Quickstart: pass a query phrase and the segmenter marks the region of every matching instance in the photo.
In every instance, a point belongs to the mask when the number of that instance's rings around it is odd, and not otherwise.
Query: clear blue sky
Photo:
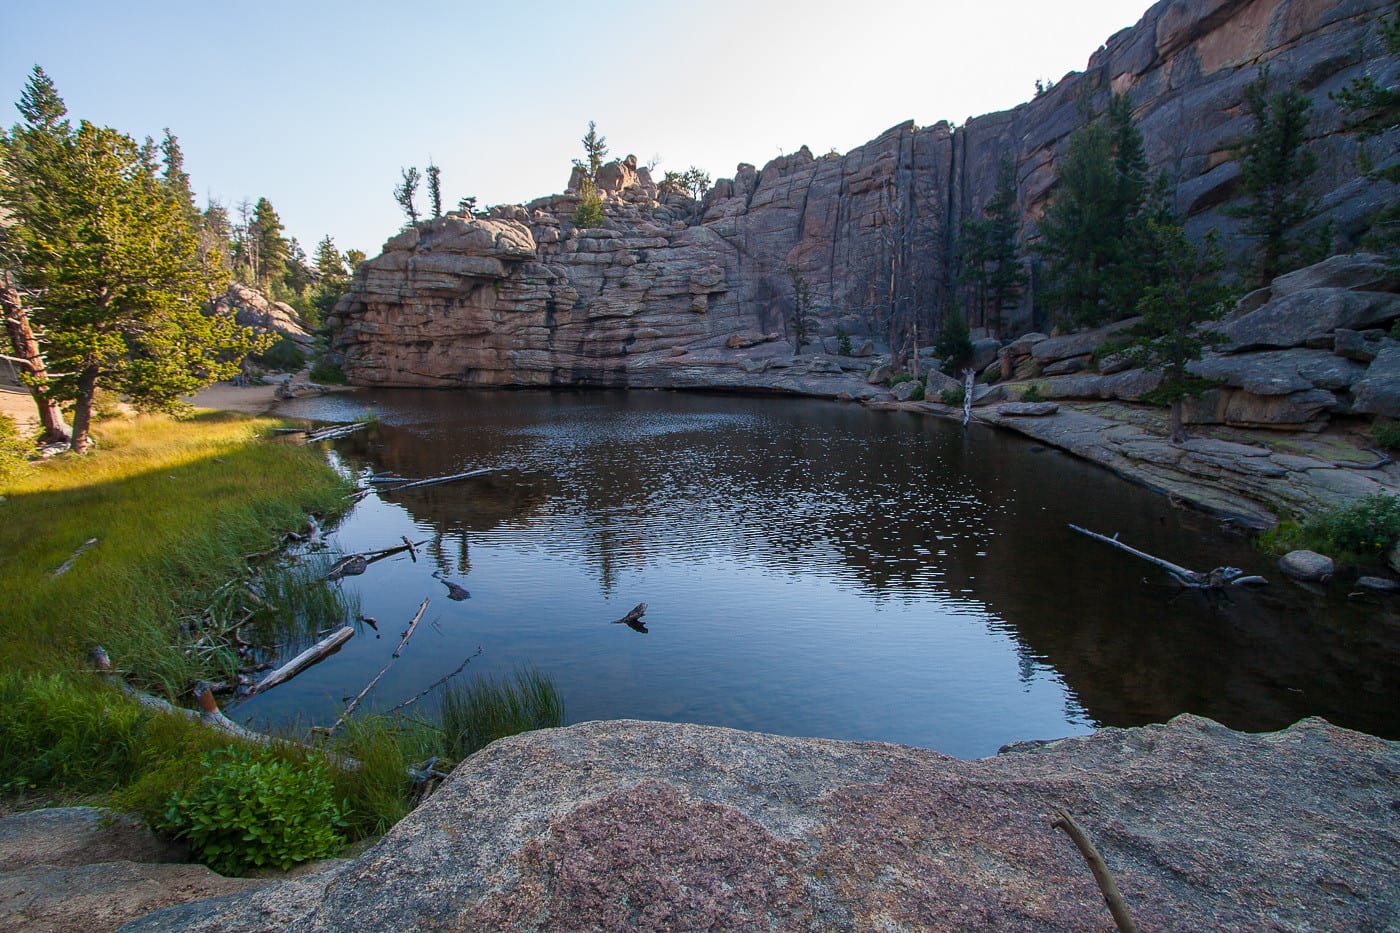
[[[519,202],[562,190],[589,119],[596,121],[614,156],[635,153],[643,163],[659,155],[661,170],[697,165],[717,178],[731,176],[738,162],[758,164],[806,144],[816,153],[850,150],[907,118],[926,125],[1008,108],[1032,96],[1035,80],[1077,71],[1110,35],[1140,19],[1148,0],[971,0],[806,1],[728,0],[579,3],[511,2],[270,2],[7,0],[0,10],[0,96],[12,109],[34,63],[45,67],[74,116],[157,139],[167,125],[179,137],[197,196],[219,198],[232,209],[243,198],[267,197],[309,254],[327,232],[339,246],[375,253],[403,221],[390,195],[403,165],[440,164],[446,203],[472,193],[484,204]],[[5,108],[0,124],[14,124],[18,112]]]

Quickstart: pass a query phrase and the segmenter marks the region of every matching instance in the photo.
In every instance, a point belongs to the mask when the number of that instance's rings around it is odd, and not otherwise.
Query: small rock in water
[[[1385,578],[1372,576],[1362,576],[1356,580],[1355,585],[1358,589],[1369,590],[1384,593],[1392,593],[1400,591],[1400,583]]]
[[[1334,562],[1331,558],[1310,550],[1295,550],[1283,556],[1279,562],[1279,568],[1286,575],[1295,579],[1312,582],[1324,582],[1331,578],[1335,568]]]

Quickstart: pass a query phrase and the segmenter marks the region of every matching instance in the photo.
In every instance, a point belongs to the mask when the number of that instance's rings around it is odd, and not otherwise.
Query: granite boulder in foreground
[[[711,727],[626,721],[589,723],[502,740],[465,761],[437,793],[363,856],[341,867],[239,895],[192,903],[151,914],[127,930],[664,930],[915,929],[1112,930],[1111,920],[1089,872],[1068,838],[1048,824],[1055,807],[1071,810],[1097,842],[1142,930],[1382,930],[1400,927],[1400,745],[1310,719],[1277,733],[1251,736],[1190,715],[1165,724],[1014,747],[992,758],[967,762],[903,746],[780,737]]]

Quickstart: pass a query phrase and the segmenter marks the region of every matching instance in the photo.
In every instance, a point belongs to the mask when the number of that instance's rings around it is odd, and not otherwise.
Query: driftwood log
[[[327,573],[327,580],[336,580],[346,576],[363,574],[370,564],[401,553],[408,553],[412,561],[416,563],[416,549],[427,541],[413,542],[402,536],[403,544],[368,552],[347,555],[336,562]]]
[[[425,598],[421,603],[406,630],[402,633],[401,640],[392,654],[392,658],[398,658],[412,636],[423,616],[426,609],[430,602],[429,598]]]
[[[482,468],[451,475],[406,482],[383,491],[393,492],[442,484],[459,480],[496,473],[503,472],[505,468]]]
[[[1118,540],[1116,536],[1110,537],[1093,532],[1071,523],[1069,527],[1075,531],[1124,551],[1150,563],[1165,571],[1182,587],[1217,590],[1229,585],[1237,586],[1268,583],[1263,577],[1245,574],[1237,567],[1218,567],[1204,573],[1188,569],[1134,548]]]
[[[321,441],[334,439],[354,433],[367,427],[370,422],[357,422],[349,424],[337,425],[307,432],[302,441],[303,444],[309,444]],[[327,390],[318,385],[313,387],[321,390],[323,395]]]
[[[328,736],[334,733],[345,721],[349,719],[365,697],[383,677],[398,658],[416,629],[429,603],[429,599],[425,597],[389,660],[355,697],[349,701],[342,713],[332,725],[323,729],[318,727],[315,731],[321,732]]]
[[[253,696],[266,691],[285,682],[339,650],[354,634],[354,627],[345,626],[308,648],[249,688],[248,696]]]

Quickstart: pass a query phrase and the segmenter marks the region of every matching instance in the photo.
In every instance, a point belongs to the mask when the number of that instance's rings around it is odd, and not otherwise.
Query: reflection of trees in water
[[[516,468],[501,474],[384,496],[436,530],[433,555],[440,569],[469,570],[469,537],[509,526],[521,530],[524,544],[582,562],[609,595],[622,574],[656,559],[703,562],[719,554],[790,576],[819,571],[878,599],[945,597],[1006,621],[1022,682],[1029,684],[1045,665],[1054,670],[1096,721],[1117,726],[1160,720],[1181,711],[1200,712],[1241,728],[1276,728],[1314,712],[1381,734],[1400,735],[1396,698],[1400,667],[1392,612],[1383,623],[1282,582],[1215,611],[1192,595],[1170,602],[1141,581],[1152,569],[1066,530],[1072,520],[1194,568],[1240,563],[1270,573],[1206,516],[1172,509],[1165,498],[1111,478],[1100,469],[1003,433],[828,403],[710,398],[669,394],[408,393],[422,426],[380,424],[373,436],[353,436],[339,445],[352,467],[423,477],[487,466]]]

